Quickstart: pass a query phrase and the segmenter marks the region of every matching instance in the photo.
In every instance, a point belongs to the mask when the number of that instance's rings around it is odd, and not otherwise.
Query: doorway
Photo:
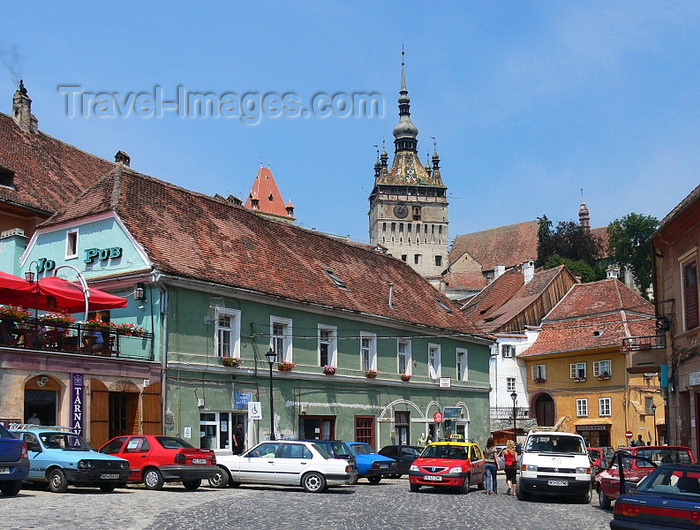
[[[25,385],[24,398],[24,416],[23,421],[26,423],[37,423],[43,425],[58,425],[58,409],[60,386],[56,381],[47,376],[38,376],[28,381]]]
[[[538,426],[554,426],[555,420],[554,400],[549,394],[541,394],[537,399],[535,403],[535,413]]]
[[[300,416],[300,439],[335,440],[335,416]]]

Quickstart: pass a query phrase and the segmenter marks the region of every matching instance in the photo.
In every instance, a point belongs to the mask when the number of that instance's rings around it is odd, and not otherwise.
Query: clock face
[[[408,214],[408,206],[404,204],[397,204],[394,208],[394,214],[399,218],[405,218]]]

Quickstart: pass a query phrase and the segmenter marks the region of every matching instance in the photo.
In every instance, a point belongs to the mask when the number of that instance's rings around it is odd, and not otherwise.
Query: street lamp
[[[514,390],[510,395],[511,398],[513,402],[513,428],[514,426],[513,434],[514,440],[512,441],[516,442],[516,435],[517,428],[516,419],[516,412],[517,394]]]
[[[656,410],[657,406],[656,405],[652,403],[651,409],[652,409],[653,416],[653,420],[654,440],[654,445],[657,445],[657,441],[656,420]]]
[[[275,440],[274,423],[274,409],[273,390],[273,386],[272,369],[273,365],[276,360],[277,354],[271,347],[265,355],[269,364],[270,390],[270,426],[271,424],[270,433],[270,440]]]

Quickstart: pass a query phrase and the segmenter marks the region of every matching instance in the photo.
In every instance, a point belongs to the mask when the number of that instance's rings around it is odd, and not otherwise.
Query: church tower
[[[375,179],[373,189],[369,199],[370,244],[385,246],[388,253],[406,262],[437,287],[440,275],[447,266],[448,254],[448,204],[440,170],[440,159],[434,146],[432,165],[423,166],[419,159],[417,141],[418,129],[410,119],[410,101],[406,87],[404,53],[402,49],[401,83],[399,100],[399,122],[393,131],[395,149],[392,167],[388,169],[388,155],[383,147],[374,166]]]

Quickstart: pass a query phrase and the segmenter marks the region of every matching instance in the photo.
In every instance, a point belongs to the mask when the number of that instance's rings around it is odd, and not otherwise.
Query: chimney
[[[494,269],[494,280],[504,274],[506,269],[504,265],[496,265]]]
[[[120,164],[126,167],[130,167],[130,156],[126,153],[120,150],[119,150],[114,157],[117,164]]]
[[[524,279],[524,284],[528,283],[533,279],[534,275],[534,260],[530,259],[524,263],[522,267]]]
[[[34,133],[38,132],[38,120],[31,112],[31,105],[32,101],[29,97],[26,89],[23,84],[23,80],[20,80],[19,87],[13,96],[12,117],[19,128],[24,132]]]

